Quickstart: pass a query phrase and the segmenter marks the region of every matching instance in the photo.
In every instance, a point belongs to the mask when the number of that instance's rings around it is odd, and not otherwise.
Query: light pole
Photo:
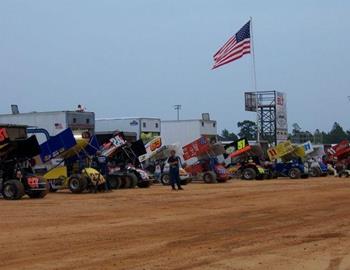
[[[182,105],[178,104],[179,105],[174,105],[174,108],[177,112],[177,121],[181,120],[180,119],[180,111],[182,107]]]

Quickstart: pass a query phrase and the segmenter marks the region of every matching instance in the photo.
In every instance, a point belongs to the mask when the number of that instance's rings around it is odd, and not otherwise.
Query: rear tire
[[[126,175],[122,177],[122,181],[121,188],[128,189],[126,188],[130,188],[130,180],[128,176]]]
[[[312,168],[310,171],[310,176],[313,177],[320,177],[322,173],[320,169],[318,168]]]
[[[207,171],[209,172],[204,173],[203,177],[203,181],[206,183],[217,183],[217,177],[215,173],[211,171]]]
[[[131,173],[126,176],[129,178],[130,184],[129,188],[136,188],[138,182],[138,178],[137,177],[134,173]]]
[[[22,198],[25,194],[24,187],[22,183],[18,180],[15,179],[6,181],[5,182],[3,185],[2,196],[3,194],[4,199],[9,200],[18,200]]]
[[[256,171],[252,168],[247,168],[243,170],[242,175],[242,179],[245,180],[252,181],[250,180],[255,180],[257,176],[257,175]]]
[[[121,177],[119,176],[113,175],[109,175],[111,176],[107,176],[108,181],[111,188],[112,189],[119,189],[121,187],[122,183]]]
[[[349,173],[347,172],[342,172],[340,175],[340,177],[343,177],[348,178],[349,177]]]
[[[75,175],[69,178],[69,188],[72,193],[78,194],[83,192],[87,188],[88,182],[87,178]]]
[[[300,170],[296,168],[292,168],[289,172],[289,174],[288,174],[291,179],[300,179],[301,177],[301,172]]]

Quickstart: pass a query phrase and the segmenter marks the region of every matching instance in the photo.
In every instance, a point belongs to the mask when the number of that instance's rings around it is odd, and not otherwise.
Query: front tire
[[[203,177],[203,181],[206,183],[217,183],[217,177],[215,173],[211,171],[204,173]]]
[[[163,173],[161,177],[161,183],[166,186],[170,185],[170,174],[168,173]]]
[[[257,175],[256,171],[252,168],[247,168],[243,170],[242,175],[242,179],[245,180],[252,181],[250,180],[255,180],[257,176]]]
[[[289,177],[292,179],[300,179],[301,177],[301,172],[300,170],[296,168],[292,168],[289,172]]]
[[[69,180],[69,188],[72,193],[78,194],[83,192],[87,188],[88,182],[87,178],[79,176],[71,176]]]
[[[2,192],[4,199],[9,200],[18,200],[22,198],[25,194],[24,187],[22,183],[18,180],[14,179],[13,180],[9,180],[4,183],[3,186],[3,190]]]
[[[313,177],[320,177],[322,173],[320,169],[318,168],[312,168],[310,171],[310,176]]]

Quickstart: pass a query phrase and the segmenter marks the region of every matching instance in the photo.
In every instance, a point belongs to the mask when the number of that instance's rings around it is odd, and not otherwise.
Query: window
[[[76,123],[77,121],[77,119],[75,118],[73,118],[73,123]]]
[[[157,123],[155,123],[155,128],[158,128],[159,126],[159,124]]]
[[[143,122],[143,128],[146,128],[146,124],[147,123]]]
[[[90,123],[90,119],[88,117],[86,120],[86,124],[89,124]]]
[[[214,129],[216,127],[216,123],[214,121],[213,125]]]
[[[204,122],[202,120],[201,125],[202,123],[202,127],[204,127]]]

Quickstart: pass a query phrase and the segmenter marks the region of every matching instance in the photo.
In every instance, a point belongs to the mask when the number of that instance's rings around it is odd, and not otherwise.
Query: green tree
[[[338,143],[343,140],[348,138],[348,135],[340,125],[339,123],[335,122],[333,126],[331,131],[330,131],[328,135],[329,143]]]
[[[229,140],[230,140],[234,141],[238,139],[237,135],[235,133],[231,132],[230,133],[227,129],[223,129],[225,130],[222,130],[221,136],[226,139]]]
[[[314,142],[316,144],[321,144],[323,143],[325,138],[324,139],[324,134],[318,129],[316,129],[313,135],[314,139],[313,143]]]
[[[301,127],[296,123],[295,123],[291,126],[293,127],[292,132],[292,134],[290,134],[290,140],[294,143],[304,143],[308,141],[314,142],[314,136],[311,132],[307,131],[303,131]]]
[[[243,120],[245,121],[240,122],[239,121],[237,125],[239,129],[240,127],[240,131],[237,135],[241,138],[245,138],[249,140],[256,140],[256,136],[257,130],[256,123],[252,121],[248,120]]]

